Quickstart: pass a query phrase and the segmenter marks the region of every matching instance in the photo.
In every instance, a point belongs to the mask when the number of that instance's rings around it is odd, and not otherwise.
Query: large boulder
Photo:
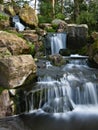
[[[4,91],[3,89],[1,93],[0,91],[0,117],[11,116],[12,114],[11,102],[8,90],[6,88]],[[1,87],[0,90],[1,92]]]
[[[0,48],[4,47],[8,47],[7,48],[10,52],[12,55],[26,54],[30,52],[30,48],[27,44],[26,41],[19,37],[15,34],[9,33],[4,31],[0,31]]]
[[[52,26],[57,26],[57,30],[55,31],[60,32],[65,32],[67,28],[67,24],[64,20],[58,19],[54,19],[52,22]]]
[[[55,54],[53,55],[49,55],[49,59],[52,63],[52,64],[56,66],[60,66],[64,64],[65,64],[66,61],[64,60],[63,56],[62,56],[59,54]]]
[[[96,66],[98,66],[98,40],[97,40],[92,44],[90,45],[88,50],[89,60],[96,63]]]
[[[35,10],[32,8],[27,4],[24,4],[26,5],[22,8],[21,9],[19,13],[20,19],[28,26],[29,26],[33,28],[37,26],[38,24],[38,18]]]
[[[34,79],[34,75],[36,74],[36,66],[34,61],[31,55],[20,55],[18,56],[14,56],[8,57],[1,59],[0,60],[0,86],[4,87],[13,88],[18,87],[26,83],[28,78],[29,81],[30,80],[32,80],[31,75]]]
[[[85,46],[87,42],[88,32],[88,26],[85,24],[78,25],[76,24],[68,24],[67,29],[67,48],[73,51],[76,50],[76,51],[80,49]]]
[[[98,32],[92,32],[90,36],[91,41],[90,39],[89,44],[88,53],[89,57],[89,61],[92,61],[90,62],[94,65],[93,66],[98,68]]]
[[[9,5],[5,6],[5,7],[4,11],[11,16],[15,16],[16,14],[12,5]]]

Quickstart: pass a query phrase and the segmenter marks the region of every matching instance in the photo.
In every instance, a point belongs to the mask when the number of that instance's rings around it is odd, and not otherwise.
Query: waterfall
[[[17,15],[13,17],[12,21],[14,24],[15,28],[19,31],[24,31],[25,27],[21,22],[20,24],[20,20],[18,15]]]
[[[46,45],[45,44],[46,48],[46,53],[52,54],[58,54],[61,48],[62,49],[66,49],[66,33],[50,33],[48,34],[47,34],[45,43]],[[51,52],[52,53],[50,53],[50,52]]]
[[[51,39],[51,52],[52,54],[56,54],[57,53],[58,54],[60,50],[61,49],[65,49],[66,47],[66,34],[64,33],[56,33],[52,35],[50,39]]]
[[[47,73],[43,75],[39,75],[38,82],[34,84],[33,85],[31,91],[29,87],[25,93],[26,105],[28,110],[24,113],[23,113],[5,118],[1,118],[0,121],[0,130],[53,130],[98,130],[98,70],[93,68],[89,68],[86,63],[85,65],[84,63],[84,59],[81,60],[73,62],[73,58],[69,63],[62,67],[60,67],[60,71],[64,72],[61,77],[57,79],[52,77],[49,73],[54,73],[54,66],[49,67],[45,69],[41,69],[41,73],[43,71],[47,72]]]
[[[29,110],[36,109],[42,108],[44,111],[56,113],[57,112],[65,112],[70,111],[76,108],[80,105],[85,106],[97,106],[98,104],[98,94],[97,89],[98,85],[97,83],[97,79],[98,71],[96,74],[96,70],[95,70],[91,68],[87,67],[87,65],[84,65],[84,60],[83,58],[81,61],[83,64],[82,63],[77,65],[76,62],[71,62],[64,66],[62,69],[64,72],[64,73],[61,78],[57,79],[54,79],[50,76],[45,75],[44,77],[41,77],[39,81],[38,81],[33,89],[27,93],[27,97],[30,102]],[[33,98],[33,102],[32,100]],[[77,59],[76,60],[77,62]]]

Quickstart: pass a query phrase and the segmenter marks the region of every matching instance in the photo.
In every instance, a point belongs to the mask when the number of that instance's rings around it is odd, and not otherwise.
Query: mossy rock
[[[0,48],[0,59],[3,58],[11,56],[11,54],[9,50],[5,47],[1,47],[3,48]]]

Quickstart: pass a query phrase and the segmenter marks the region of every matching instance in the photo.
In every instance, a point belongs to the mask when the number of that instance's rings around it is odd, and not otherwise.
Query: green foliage
[[[56,32],[55,29],[51,28],[46,28],[45,30],[48,32]]]
[[[78,17],[76,21],[77,21],[78,24],[87,24],[88,25],[90,29],[96,25],[96,21],[93,13],[86,11],[82,11]]]
[[[89,47],[85,46],[80,50],[79,50],[78,54],[83,55],[87,55],[88,49],[88,48]]]
[[[44,22],[51,22],[53,16],[52,11],[52,7],[51,3],[46,1],[42,1],[40,7],[40,14],[42,15],[39,15],[39,22],[43,23]]]
[[[35,52],[35,45],[31,43],[28,43],[28,44],[30,48],[30,54],[34,56]]]
[[[95,54],[98,53],[98,40],[96,41],[92,44],[93,53]]]
[[[3,4],[3,0],[0,0],[0,4]]]
[[[52,19],[51,17],[48,17],[48,15],[43,15],[45,16],[41,15],[38,15],[39,24],[40,23],[49,23],[53,20]]]
[[[55,18],[63,20],[65,19],[65,15],[61,13],[57,13],[59,14],[56,14]]]
[[[0,87],[0,95],[2,93],[5,88],[4,89],[1,85]]]
[[[2,13],[0,13],[0,20],[8,20],[9,17],[6,15]]]
[[[80,13],[78,17],[77,18],[76,22],[80,24],[87,24],[89,27],[89,32],[91,32],[95,30],[98,31],[98,23],[97,25],[98,21],[98,2],[94,1],[91,1],[89,4],[83,3],[79,6]]]
[[[23,38],[24,37],[22,33],[16,32],[10,31],[12,30],[5,30],[6,32],[15,34],[19,37]]]
[[[58,26],[58,24],[53,24],[52,26],[54,30],[57,30]]]

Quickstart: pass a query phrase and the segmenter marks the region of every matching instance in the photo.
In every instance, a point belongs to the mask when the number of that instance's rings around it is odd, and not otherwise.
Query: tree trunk
[[[76,20],[79,15],[79,0],[74,0],[74,18],[75,22]]]
[[[52,0],[52,7],[53,19],[55,16],[55,0]]]
[[[63,14],[64,10],[64,0],[61,0],[61,11]]]
[[[35,11],[36,9],[36,5],[37,1],[35,0],[34,7]]]

